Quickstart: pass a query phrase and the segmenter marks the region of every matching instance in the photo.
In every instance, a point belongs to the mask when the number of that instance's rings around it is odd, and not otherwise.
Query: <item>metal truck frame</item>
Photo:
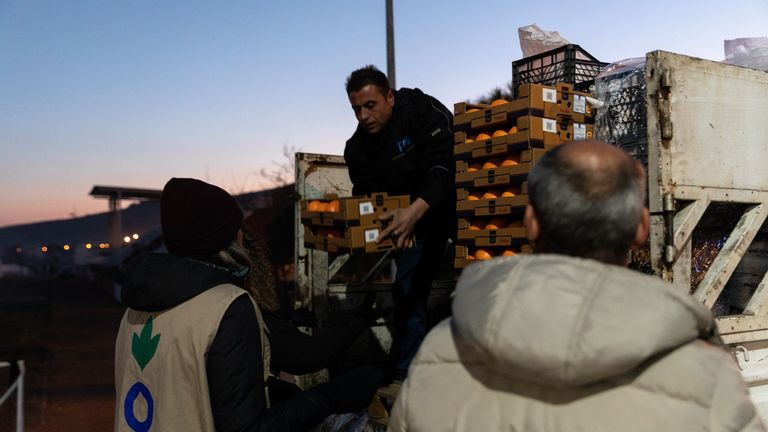
[[[649,208],[651,212],[651,258],[654,271],[664,279],[687,291],[691,291],[692,235],[707,209],[714,203],[745,204],[746,209],[692,295],[709,308],[713,306],[768,215],[768,85],[768,73],[661,51],[647,53],[646,61],[648,144]],[[724,341],[732,347],[755,402],[764,418],[768,418],[768,276],[758,286],[741,315],[718,317],[716,322]]]

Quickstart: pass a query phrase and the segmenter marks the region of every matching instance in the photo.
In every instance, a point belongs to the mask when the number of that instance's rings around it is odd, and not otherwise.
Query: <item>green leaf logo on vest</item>
[[[149,317],[141,332],[140,336],[135,333],[133,334],[132,343],[132,354],[142,371],[153,357],[159,344],[160,334],[152,336],[153,323],[152,322],[152,317]]]

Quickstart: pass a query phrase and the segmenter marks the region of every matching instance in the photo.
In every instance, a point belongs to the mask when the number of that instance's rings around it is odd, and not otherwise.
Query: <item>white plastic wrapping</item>
[[[519,38],[523,57],[529,57],[557,48],[564,45],[570,44],[570,42],[564,38],[556,31],[547,31],[540,28],[535,24],[530,25],[518,28]]]
[[[724,41],[724,48],[726,59],[722,62],[761,70],[768,71],[768,37],[757,37],[753,38],[742,38]]]

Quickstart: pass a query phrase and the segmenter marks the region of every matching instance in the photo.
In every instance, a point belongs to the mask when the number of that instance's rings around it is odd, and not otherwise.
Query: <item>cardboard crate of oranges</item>
[[[524,244],[518,247],[503,246],[499,247],[471,247],[460,245],[455,246],[455,256],[454,267],[460,269],[475,262],[486,260],[499,256],[514,256],[520,253],[532,253],[532,249],[529,244]]]
[[[330,252],[371,253],[394,248],[392,240],[386,239],[377,244],[375,241],[381,231],[385,226],[377,218],[390,210],[407,207],[410,203],[410,197],[405,195],[391,196],[385,193],[374,193],[368,196],[342,197],[332,194],[326,194],[323,198],[303,201],[300,205],[300,212],[302,223],[304,227],[304,243],[306,248],[322,250]]]
[[[512,184],[521,184],[526,178],[536,161],[547,152],[543,149],[531,149],[517,153],[513,153],[490,158],[467,161],[457,161],[455,181],[457,188],[472,188],[499,187]]]
[[[573,85],[565,83],[559,83],[554,86],[548,86],[537,84],[523,84],[518,90],[518,99],[511,101],[500,99],[494,101],[490,104],[474,104],[463,102],[454,104],[454,129],[460,131],[487,128],[514,123],[515,119],[524,115],[532,115],[549,118],[555,118],[565,116],[578,123],[594,123],[594,113],[588,103],[586,98],[591,95],[587,93],[573,91]]]
[[[335,226],[340,227],[366,225],[371,225],[378,221],[380,215],[394,209],[410,206],[410,197],[406,195],[389,196],[386,192],[374,193],[368,196],[362,196],[340,198],[333,194],[326,194],[323,199],[317,199],[302,201],[300,205],[301,222],[306,226]]]
[[[469,219],[459,218],[458,225],[457,244],[479,247],[513,246],[518,247],[527,242],[526,232],[523,226],[523,221],[519,218],[513,218],[495,217],[490,219],[476,218]]]
[[[305,248],[321,250],[333,253],[373,253],[383,251],[394,248],[393,242],[388,239],[383,240],[379,243],[374,242],[384,226],[379,222],[369,225],[355,226],[345,227],[347,228],[318,226],[310,227],[305,226],[304,239]]]
[[[454,155],[456,160],[463,160],[497,156],[509,153],[513,153],[532,148],[539,148],[548,150],[562,143],[574,140],[592,139],[594,133],[593,125],[574,122],[568,117],[547,118],[525,115],[515,119],[514,125],[507,129],[508,125],[501,125],[492,130],[480,131],[476,133],[459,131],[454,134]]]
[[[480,191],[470,192],[468,200],[457,201],[457,216],[470,217],[501,217],[510,218],[514,217],[521,218],[528,203],[528,196],[516,193],[518,190],[509,188],[505,190],[499,189],[492,189],[484,191]]]

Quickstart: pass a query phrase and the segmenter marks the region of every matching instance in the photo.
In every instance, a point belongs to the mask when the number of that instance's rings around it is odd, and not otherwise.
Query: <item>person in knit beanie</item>
[[[265,325],[259,310],[242,286],[251,263],[241,244],[243,212],[235,199],[223,189],[197,179],[172,178],[165,185],[161,199],[161,222],[167,253],[146,254],[133,260],[127,267],[121,298],[128,308],[121,322],[115,346],[116,407],[115,412],[115,430],[129,432],[138,430],[229,431],[264,430],[301,431],[310,429],[330,414],[354,411],[365,407],[371,399],[380,375],[370,369],[353,371],[270,407],[267,385],[270,355]],[[361,390],[359,382],[372,381],[373,385]]]
[[[223,189],[196,179],[186,178],[171,178],[164,187],[161,202],[161,225],[166,247],[170,253],[180,256],[192,256],[211,255],[225,249],[235,240],[243,219],[243,212],[235,199]]]

